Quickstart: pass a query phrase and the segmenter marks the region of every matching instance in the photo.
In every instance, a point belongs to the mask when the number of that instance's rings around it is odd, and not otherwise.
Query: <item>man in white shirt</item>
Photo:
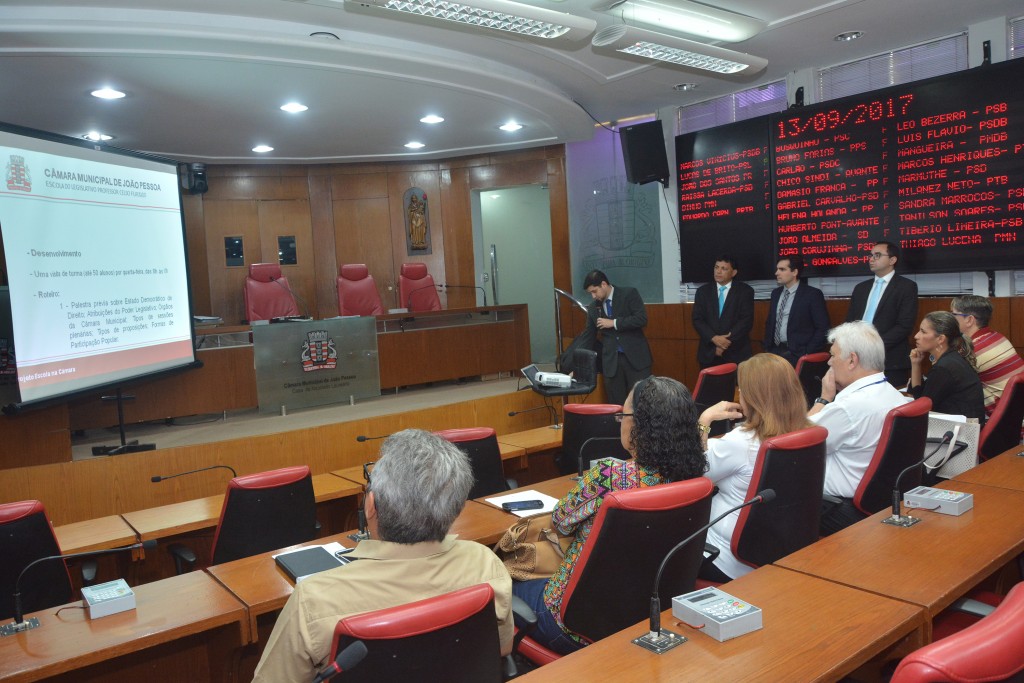
[[[886,415],[893,408],[906,403],[907,399],[889,384],[883,371],[885,364],[885,346],[874,325],[861,321],[842,324],[829,332],[830,351],[829,370],[822,380],[821,396],[816,399],[808,415],[810,420],[828,430],[826,445],[826,472],[823,494],[842,499],[841,505],[825,500],[822,505],[821,534],[828,535],[862,519],[863,515],[853,506],[852,499],[868,467],[878,442]]]

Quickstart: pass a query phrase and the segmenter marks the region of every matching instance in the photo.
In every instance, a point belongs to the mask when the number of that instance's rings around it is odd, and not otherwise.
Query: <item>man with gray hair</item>
[[[817,398],[808,414],[811,421],[827,429],[824,494],[842,500],[840,504],[825,500],[822,505],[821,534],[829,535],[863,518],[852,504],[852,499],[866,471],[878,442],[887,412],[908,400],[888,383],[883,370],[885,366],[885,347],[881,337],[872,324],[860,321],[841,324],[829,332],[830,351],[829,370],[822,379],[821,396]]]
[[[510,654],[512,642],[511,579],[504,565],[487,546],[457,539],[447,532],[464,505],[474,477],[467,456],[451,443],[429,432],[411,429],[394,434],[384,441],[363,501],[371,540],[362,541],[350,555],[354,562],[312,576],[298,584],[278,618],[256,670],[254,682],[309,682],[326,662],[331,649],[334,627],[342,617],[413,602],[485,582],[492,585],[502,654]]]

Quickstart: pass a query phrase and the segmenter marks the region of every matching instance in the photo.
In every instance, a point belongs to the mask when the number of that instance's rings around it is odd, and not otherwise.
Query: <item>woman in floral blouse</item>
[[[538,624],[531,637],[557,653],[567,654],[586,645],[587,641],[565,627],[560,618],[561,600],[582,548],[591,530],[604,496],[611,491],[650,486],[702,476],[707,468],[697,425],[698,412],[688,389],[676,380],[664,377],[649,377],[637,383],[626,399],[621,416],[621,443],[632,457],[626,462],[604,460],[584,474],[583,479],[554,507],[551,521],[560,533],[575,537],[561,565],[551,578],[513,583],[513,593],[525,601],[537,614]]]

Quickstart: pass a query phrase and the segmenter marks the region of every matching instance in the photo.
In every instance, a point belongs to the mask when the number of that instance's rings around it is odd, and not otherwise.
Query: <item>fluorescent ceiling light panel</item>
[[[597,48],[607,48],[634,55],[665,62],[692,69],[696,69],[725,75],[750,74],[763,70],[768,64],[766,59],[743,53],[672,36],[623,25],[616,25],[601,30],[592,38],[592,45]]]
[[[767,24],[762,20],[687,0],[628,0],[608,8],[608,12],[628,23],[639,23],[661,30],[685,33],[709,39],[735,42],[749,39],[764,30]]]
[[[385,9],[430,19],[439,20],[533,37],[548,39],[561,38],[578,41],[590,36],[596,28],[596,21],[561,12],[504,0],[471,0],[471,4],[441,0],[345,0],[346,4]]]

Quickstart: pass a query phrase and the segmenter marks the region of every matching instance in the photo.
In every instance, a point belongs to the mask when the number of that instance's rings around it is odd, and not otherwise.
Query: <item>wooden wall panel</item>
[[[440,174],[436,169],[429,170],[396,170],[388,174],[388,182],[390,221],[390,233],[393,252],[393,269],[397,283],[402,263],[422,262],[426,264],[429,273],[437,285],[446,283],[444,224],[444,213],[441,207]],[[405,212],[403,202],[403,194],[412,187],[421,188],[427,195],[428,214],[431,249],[429,254],[419,251],[409,254],[407,249]],[[401,307],[407,307],[408,302],[401,302]]]
[[[351,199],[388,198],[388,178],[386,172],[373,172],[375,173],[335,175],[331,177],[331,196],[334,201]]]
[[[385,310],[398,307],[397,284],[398,275],[394,265],[392,237],[390,227],[390,210],[387,197],[337,200],[332,203],[334,220],[336,261],[339,267],[346,263],[365,263],[374,279]],[[336,274],[330,281],[335,282]],[[335,307],[337,297],[335,289]]]
[[[66,462],[71,461],[71,446],[67,404],[62,403],[52,406],[25,410],[14,416],[0,415],[0,469]],[[0,502],[11,502],[21,499],[0,497]]]
[[[209,257],[202,202],[200,196],[186,195],[182,196],[190,277],[190,291],[192,302],[193,313],[199,315],[212,315],[212,306],[210,294],[210,278]]]
[[[203,208],[207,239],[208,266],[210,270],[209,285],[212,308],[211,314],[221,316],[226,324],[236,324],[245,318],[243,287],[249,264],[259,262],[261,251],[257,203],[253,201],[225,201],[205,200]],[[243,239],[245,266],[229,267],[225,265],[224,237],[239,236]]]
[[[338,314],[336,280],[339,269],[336,248],[336,236],[334,222],[333,204],[330,193],[331,181],[329,177],[310,175],[309,180],[310,216],[312,228],[312,240],[314,284],[315,297],[317,304],[314,315],[318,319],[332,317]]]
[[[295,292],[300,312],[305,315],[315,315],[317,310],[315,281],[317,276],[313,255],[313,242],[309,203],[307,199],[284,201],[259,201],[257,205],[261,246],[261,263],[276,263],[279,259],[278,237],[290,236],[295,238],[297,263],[293,265],[281,265],[282,275],[288,278],[290,288]]]

